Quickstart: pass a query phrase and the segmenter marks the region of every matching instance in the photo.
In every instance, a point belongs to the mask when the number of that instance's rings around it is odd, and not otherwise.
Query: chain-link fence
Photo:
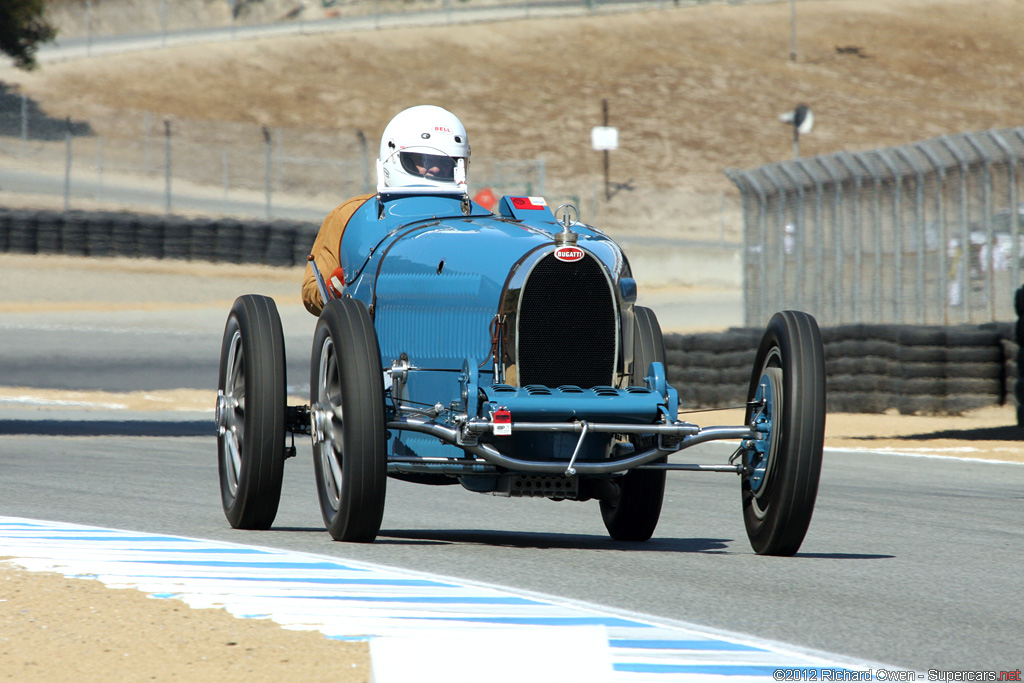
[[[164,118],[147,112],[99,111],[84,121],[54,119],[37,109],[31,100],[21,95],[0,93],[0,158],[6,168],[0,172],[0,188],[7,192],[63,194],[64,209],[83,208],[82,201],[138,210],[287,218],[318,221],[342,199],[376,189],[377,140],[358,130],[330,131],[261,126],[227,122]],[[490,163],[473,161],[472,192],[489,186],[493,194],[544,194],[545,164],[543,159]]]
[[[945,136],[901,147],[858,153],[842,153],[770,164],[750,171],[730,169],[725,172],[741,191],[744,210],[744,242],[745,320],[748,325],[762,325],[776,309],[795,308],[813,313],[823,325],[860,323],[938,324],[975,323],[1014,319],[1013,292],[1020,286],[1024,245],[1023,128]]]

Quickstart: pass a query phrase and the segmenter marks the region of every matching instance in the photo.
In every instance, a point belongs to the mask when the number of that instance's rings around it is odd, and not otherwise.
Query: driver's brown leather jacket
[[[348,199],[330,212],[321,225],[311,251],[318,269],[326,281],[340,265],[340,244],[345,229],[353,213],[375,194],[365,194]],[[311,265],[307,264],[302,285],[302,301],[309,312],[318,316],[323,308],[323,303]]]

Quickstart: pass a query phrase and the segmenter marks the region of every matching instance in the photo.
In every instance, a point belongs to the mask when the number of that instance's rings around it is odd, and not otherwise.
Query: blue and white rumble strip
[[[757,640],[550,597],[325,556],[222,542],[0,516],[0,554],[8,563],[33,571],[52,571],[75,577],[96,579],[111,587],[136,588],[156,598],[179,599],[194,608],[223,608],[238,618],[268,618],[288,629],[318,630],[330,638],[373,641],[378,638],[425,637],[438,630],[479,634],[488,630],[598,627],[606,634],[614,681],[769,681],[778,669],[820,670],[818,678],[842,680],[843,671],[867,669],[870,665]]]

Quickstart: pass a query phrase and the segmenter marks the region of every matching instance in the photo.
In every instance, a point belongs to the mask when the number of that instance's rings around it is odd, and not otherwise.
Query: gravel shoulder
[[[104,683],[111,681],[177,680],[201,682],[240,681],[333,681],[339,683],[364,683],[370,679],[369,647],[365,644],[330,640],[318,632],[292,631],[267,620],[235,618],[221,609],[194,609],[174,599],[154,599],[135,589],[111,589],[94,580],[68,578],[57,574],[24,571],[4,562],[0,554],[0,678],[15,681],[72,681]]]

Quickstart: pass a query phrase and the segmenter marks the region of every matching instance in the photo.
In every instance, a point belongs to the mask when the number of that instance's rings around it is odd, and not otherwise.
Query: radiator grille
[[[537,264],[524,285],[518,319],[518,370],[520,387],[532,384],[550,386],[574,385],[585,388],[612,384],[615,365],[616,341],[616,310],[608,282],[598,262],[590,254],[575,263],[565,263],[548,254]]]

